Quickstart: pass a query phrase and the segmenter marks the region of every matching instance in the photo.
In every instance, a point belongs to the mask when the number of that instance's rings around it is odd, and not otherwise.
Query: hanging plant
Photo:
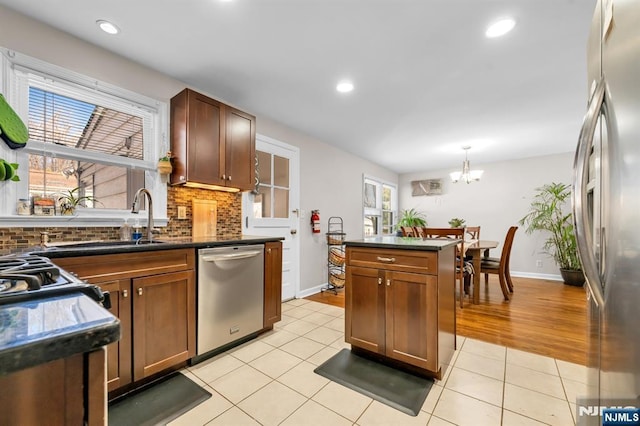
[[[15,182],[20,181],[20,179],[16,171],[18,167],[18,163],[10,163],[4,160],[5,159],[0,159],[0,181],[10,180]]]
[[[171,157],[171,151],[168,151],[166,155],[160,158],[159,158],[158,162],[157,167],[158,172],[162,175],[166,175],[171,174],[172,170]]]

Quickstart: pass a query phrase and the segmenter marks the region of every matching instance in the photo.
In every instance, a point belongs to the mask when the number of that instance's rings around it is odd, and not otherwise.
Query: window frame
[[[146,210],[137,215],[126,209],[79,209],[75,216],[20,216],[16,214],[16,204],[20,198],[28,198],[29,184],[24,172],[28,167],[28,154],[62,155],[68,158],[145,170],[145,187],[153,194],[154,226],[166,226],[168,222],[167,213],[167,183],[156,170],[157,161],[168,149],[168,113],[167,104],[140,94],[83,75],[4,48],[0,48],[0,87],[6,99],[24,122],[28,122],[29,110],[28,101],[30,85],[36,87],[138,115],[142,118],[144,137],[143,160],[120,157],[116,159],[108,155],[90,151],[82,152],[73,148],[29,140],[27,147],[12,151],[6,144],[0,142],[0,157],[9,162],[18,163],[22,181],[0,184],[0,197],[8,202],[0,204],[0,221],[3,227],[42,226],[70,227],[83,226],[120,226],[125,219],[139,219],[142,224],[146,222]]]
[[[397,223],[398,205],[398,187],[396,183],[391,182],[369,175],[363,174],[362,187],[362,205],[363,209],[362,220],[363,227],[362,231],[364,237],[368,237],[389,236],[394,235],[393,229]],[[365,207],[365,190],[366,184],[375,184],[376,207]],[[367,216],[375,216],[379,218],[377,222],[377,228],[375,234],[371,235],[366,235],[364,227],[364,221]],[[383,222],[383,213],[388,211],[392,213],[394,219],[391,225],[391,232],[387,234],[382,234]],[[388,187],[392,189],[391,202],[391,209],[387,210],[383,209],[382,202],[383,187]]]

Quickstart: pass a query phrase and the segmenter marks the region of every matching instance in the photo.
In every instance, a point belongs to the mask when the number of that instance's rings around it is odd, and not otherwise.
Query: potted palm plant
[[[400,237],[402,234],[401,227],[412,227],[416,226],[421,227],[427,226],[427,221],[424,213],[418,212],[413,208],[409,209],[402,210],[400,218],[396,226],[397,233]]]
[[[558,265],[565,284],[582,286],[585,280],[578,254],[572,215],[569,204],[571,194],[570,185],[561,183],[551,183],[535,189],[537,192],[530,205],[529,212],[520,220],[520,224],[525,226],[525,230],[529,235],[535,231],[542,231],[547,233],[549,237],[545,240],[544,251],[552,257]]]

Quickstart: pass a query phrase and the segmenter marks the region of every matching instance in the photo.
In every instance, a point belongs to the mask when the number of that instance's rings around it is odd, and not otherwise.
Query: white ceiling
[[[586,42],[595,0],[232,0],[114,0],[106,1],[70,0],[0,0],[1,4],[174,77],[258,116],[264,116],[400,173],[459,167],[465,156],[461,146],[470,145],[469,158],[472,164],[573,151],[586,105]],[[487,39],[483,34],[489,23],[508,14],[517,20],[516,28],[503,38]],[[118,36],[108,36],[96,27],[97,19],[109,19],[122,29]],[[342,78],[352,79],[356,88],[351,94],[336,93],[335,86]]]

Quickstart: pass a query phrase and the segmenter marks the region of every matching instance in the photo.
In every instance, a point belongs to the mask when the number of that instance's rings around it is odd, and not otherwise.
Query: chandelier
[[[464,146],[463,148],[465,151],[465,159],[463,163],[462,171],[454,172],[450,173],[450,177],[453,183],[460,181],[464,182],[468,184],[472,181],[479,181],[483,173],[483,170],[470,170],[469,162],[467,156],[468,150],[472,147],[468,146]]]

